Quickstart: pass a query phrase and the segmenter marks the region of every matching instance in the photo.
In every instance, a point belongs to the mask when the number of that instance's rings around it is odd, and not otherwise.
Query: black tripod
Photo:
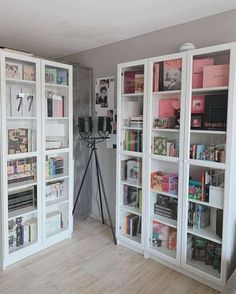
[[[89,165],[91,161],[93,153],[95,155],[95,159],[96,169],[97,179],[99,194],[100,205],[102,222],[104,224],[103,204],[102,203],[102,190],[106,207],[109,221],[115,245],[117,244],[116,240],[115,233],[110,213],[107,199],[105,191],[104,182],[103,182],[101,170],[97,154],[97,149],[96,145],[101,142],[105,139],[108,139],[106,138],[97,138],[95,137],[93,138],[84,139],[88,141],[88,143],[87,147],[91,149],[91,151],[83,177],[81,183],[76,200],[75,201],[73,209],[72,214],[74,214],[75,209],[80,196],[80,195],[83,185],[88,169]]]

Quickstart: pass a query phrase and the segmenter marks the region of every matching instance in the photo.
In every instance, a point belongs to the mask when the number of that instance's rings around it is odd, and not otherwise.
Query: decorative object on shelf
[[[193,43],[187,42],[183,44],[180,46],[180,52],[182,52],[192,50],[196,48],[196,47]]]
[[[57,82],[57,70],[56,68],[46,67],[45,70],[45,83],[52,84],[56,84]]]
[[[7,78],[14,79],[22,79],[22,71],[23,67],[22,64],[10,62],[6,62],[5,64],[6,76]]]
[[[24,64],[23,67],[23,79],[26,80],[31,81],[35,81],[35,66],[33,65],[28,64]]]

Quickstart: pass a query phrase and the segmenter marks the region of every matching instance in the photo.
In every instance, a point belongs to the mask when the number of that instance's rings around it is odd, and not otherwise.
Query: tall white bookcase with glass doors
[[[236,202],[234,195],[236,188],[236,139],[234,135],[236,128],[236,122],[234,118],[236,114],[236,89],[235,85],[236,71],[236,43],[229,43],[216,46],[152,58],[140,61],[118,65],[118,104],[117,197],[117,234],[118,242],[141,252],[145,255],[210,286],[220,290],[225,284],[236,264],[235,236]],[[131,154],[124,150],[124,146],[129,147],[135,145],[135,136],[126,133],[127,129],[132,129],[138,122],[143,133],[142,166],[142,221],[141,242],[136,224],[140,194],[134,189],[129,189],[130,158],[137,172],[139,165],[137,159],[131,158]],[[147,64],[142,73],[146,103],[143,113],[138,113],[135,104],[138,95],[135,91],[141,77],[138,66],[142,62]],[[124,105],[128,96],[130,103]],[[124,89],[132,92],[126,95]],[[142,114],[142,120],[137,118]],[[130,157],[124,156],[125,152]]]
[[[13,53],[2,50],[0,51],[1,69],[0,75],[1,85],[0,89],[1,103],[1,223],[1,268],[5,268],[9,265],[33,254],[66,238],[71,237],[72,227],[73,176],[72,121],[73,114],[72,107],[72,66],[48,61],[18,53]]]

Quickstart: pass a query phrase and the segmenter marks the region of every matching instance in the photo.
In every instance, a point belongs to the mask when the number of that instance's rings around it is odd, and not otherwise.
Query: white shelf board
[[[143,130],[143,127],[121,127],[122,130]]]
[[[187,261],[187,265],[193,268],[198,270],[199,271],[207,274],[214,277],[215,278],[220,279],[220,272],[219,274],[218,270],[213,269],[213,266],[209,265],[206,265],[205,262],[194,260],[192,259]]]
[[[46,179],[46,183],[57,181],[69,178],[69,176],[67,175],[63,175],[65,176],[57,176],[50,178]]]
[[[168,91],[163,91],[153,92],[153,95],[168,95],[166,96],[171,95],[180,95],[181,94],[181,90],[172,90]]]
[[[56,88],[62,88],[69,89],[69,86],[67,85],[56,84],[50,83],[45,83],[45,87]]]
[[[46,117],[46,120],[50,120],[48,121],[53,120],[51,121],[56,120],[69,120],[69,117]]]
[[[222,239],[217,235],[216,234],[210,226],[209,226],[204,229],[202,229],[188,228],[187,231],[189,233],[196,236],[201,237],[210,241],[212,241],[219,244],[222,244]]]
[[[36,117],[17,117],[9,116],[5,119],[10,120],[35,120],[38,118]]]
[[[46,150],[45,153],[47,155],[56,154],[61,153],[65,153],[70,152],[70,149],[68,148],[60,148],[58,149],[54,149]]]
[[[151,192],[159,194],[170,197],[175,198],[176,198],[177,200],[178,196],[170,193],[160,191],[152,189],[151,190],[150,188]]]
[[[126,94],[121,94],[122,97],[133,97],[142,96],[145,94],[141,93],[128,93]]]
[[[131,236],[127,234],[123,233],[121,233],[121,236],[124,238],[126,238],[134,242],[141,244],[141,236],[137,235],[135,236]]]
[[[152,132],[173,132],[178,133],[179,131],[179,129],[175,129],[161,128],[152,128]]]
[[[165,156],[152,154],[150,155],[149,155],[151,159],[156,160],[164,161],[169,162],[177,163],[179,162],[179,158],[177,157]]]
[[[122,185],[126,185],[138,188],[142,189],[142,188],[141,184],[137,184],[129,181],[122,181],[122,183],[121,181]]]
[[[151,216],[151,220],[155,220],[161,223],[174,228],[177,228],[177,220],[176,220],[162,216],[160,215],[154,214]]]
[[[158,247],[151,245],[150,244],[150,248],[162,254],[163,255],[167,256],[173,259],[176,259],[176,251],[174,250],[169,250],[168,248],[162,247]]]
[[[132,213],[137,215],[142,216],[142,214],[141,209],[137,208],[138,207],[134,207],[127,205],[121,205],[121,207],[120,207],[122,211],[124,211]]]
[[[26,152],[24,153],[19,153],[7,155],[7,159],[8,161],[11,160],[23,159],[26,158],[37,157],[38,153],[36,152]]]
[[[61,229],[51,234],[49,234],[45,237],[48,238],[46,239],[51,238],[62,233],[67,230],[69,229],[66,227],[65,228],[61,228]]]
[[[226,164],[224,163],[215,162],[213,161],[203,160],[189,159],[188,161],[190,165],[198,166],[203,167],[218,169],[224,169],[226,168]]]
[[[223,209],[224,208],[213,204],[211,204],[207,202],[197,200],[189,198],[188,197],[188,201],[194,203],[207,206],[210,207],[219,209]]]
[[[20,79],[6,78],[6,83],[15,84],[27,85],[30,86],[28,85],[34,86],[36,85],[36,81],[26,80]]]
[[[203,88],[198,88],[192,89],[192,93],[204,93],[215,92],[224,91],[228,90],[228,86],[224,86],[226,87],[219,87]]]
[[[226,135],[226,131],[222,131],[208,130],[191,130],[190,133],[193,134],[200,134],[215,135]]]
[[[51,208],[55,207],[55,210],[58,206],[62,205],[70,203],[69,202],[68,198],[67,200],[64,200],[64,198],[60,199],[59,199],[51,201],[46,202],[46,207],[51,209]]]
[[[27,180],[27,184],[24,184],[24,182],[22,182],[11,184],[8,185],[8,192],[13,192],[21,189],[25,189],[30,187],[34,185],[37,185],[37,182],[35,181],[28,182]]]
[[[143,153],[139,152],[131,151],[127,151],[123,150],[119,152],[121,153],[119,154],[123,155],[132,156],[139,157],[143,157]]]
[[[14,211],[9,212],[8,216],[9,216],[8,218],[9,220],[20,216],[25,216],[29,214],[37,213],[37,208],[34,206],[28,206],[30,207],[21,208],[23,209],[18,209]]]

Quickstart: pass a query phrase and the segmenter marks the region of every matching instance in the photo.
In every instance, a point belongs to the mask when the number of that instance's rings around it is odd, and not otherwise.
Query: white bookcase
[[[1,49],[0,53],[1,69],[0,76],[1,84],[0,88],[1,104],[1,201],[1,265],[3,269],[10,265],[59,241],[71,236],[72,228],[72,202],[73,190],[72,123],[72,66],[46,61],[29,56],[7,52]],[[62,197],[50,202],[46,202],[47,182],[57,183],[59,175],[46,178],[46,157],[63,157],[64,172],[60,175],[63,188],[60,193],[57,185],[51,193],[51,198],[62,193]],[[61,120],[63,121],[66,146],[59,146],[53,150],[46,150],[45,130],[51,124],[59,129]],[[64,96],[64,109],[66,109],[66,116],[58,112],[60,117],[56,118],[52,117],[47,123],[46,103],[47,104],[45,93],[49,89],[55,92],[55,99]],[[67,76],[67,85],[56,84],[63,83],[63,78],[57,81],[57,71],[51,76],[53,85],[45,85],[45,69],[47,67],[63,69]],[[54,212],[54,216],[51,220],[52,234],[47,237],[46,230],[47,214],[50,212]],[[55,211],[61,214],[55,216]],[[60,229],[54,229],[60,224]],[[54,149],[55,145],[50,147]]]
[[[236,141],[235,134],[236,124],[234,118],[236,114],[235,98],[236,94],[235,80],[236,76],[236,43],[230,43],[221,45],[121,64],[118,65],[118,82],[117,93],[118,107],[117,170],[117,238],[119,243],[144,253],[144,257],[149,257],[212,287],[221,290],[234,269],[236,264],[236,252],[235,248],[236,240],[235,227],[236,215],[234,211],[235,206],[236,176]],[[123,89],[130,83],[124,80],[124,71],[134,71],[139,64],[144,64],[144,94],[143,123],[143,149],[141,154],[124,150],[125,133],[124,120],[128,107],[124,107],[124,102],[127,98],[134,103],[128,108],[131,114],[135,107],[135,94],[124,95]],[[138,209],[124,205],[123,159],[140,155],[142,159],[142,237],[140,242],[124,233],[124,226],[127,230],[126,215],[133,213],[141,213]],[[225,63],[229,65],[229,71],[228,83],[215,87],[210,77],[202,85],[203,67],[200,60],[208,60],[208,66],[215,65],[226,67]],[[161,78],[156,79],[158,71],[162,77],[164,69],[169,63],[176,64],[177,69],[181,63],[181,80],[178,75],[180,71],[173,73],[181,83],[174,86],[170,83],[165,84]],[[209,67],[204,69],[205,76],[213,69]],[[157,89],[157,79],[160,83]]]
[[[117,119],[118,123],[117,135],[118,139],[117,150],[117,216],[116,222],[117,224],[117,235],[118,243],[123,242],[128,246],[130,246],[139,252],[144,252],[145,235],[143,234],[145,226],[145,199],[146,193],[145,178],[146,172],[145,168],[146,164],[146,137],[147,93],[147,60],[139,60],[141,61],[127,63],[118,65],[118,98],[118,108],[123,110],[119,111]],[[126,75],[136,75],[136,80],[140,82],[140,86],[136,85],[136,92],[135,89],[135,84],[131,82],[129,86],[124,87],[124,80]],[[127,199],[128,193],[133,195],[133,201]],[[122,169],[123,175],[120,174]]]

